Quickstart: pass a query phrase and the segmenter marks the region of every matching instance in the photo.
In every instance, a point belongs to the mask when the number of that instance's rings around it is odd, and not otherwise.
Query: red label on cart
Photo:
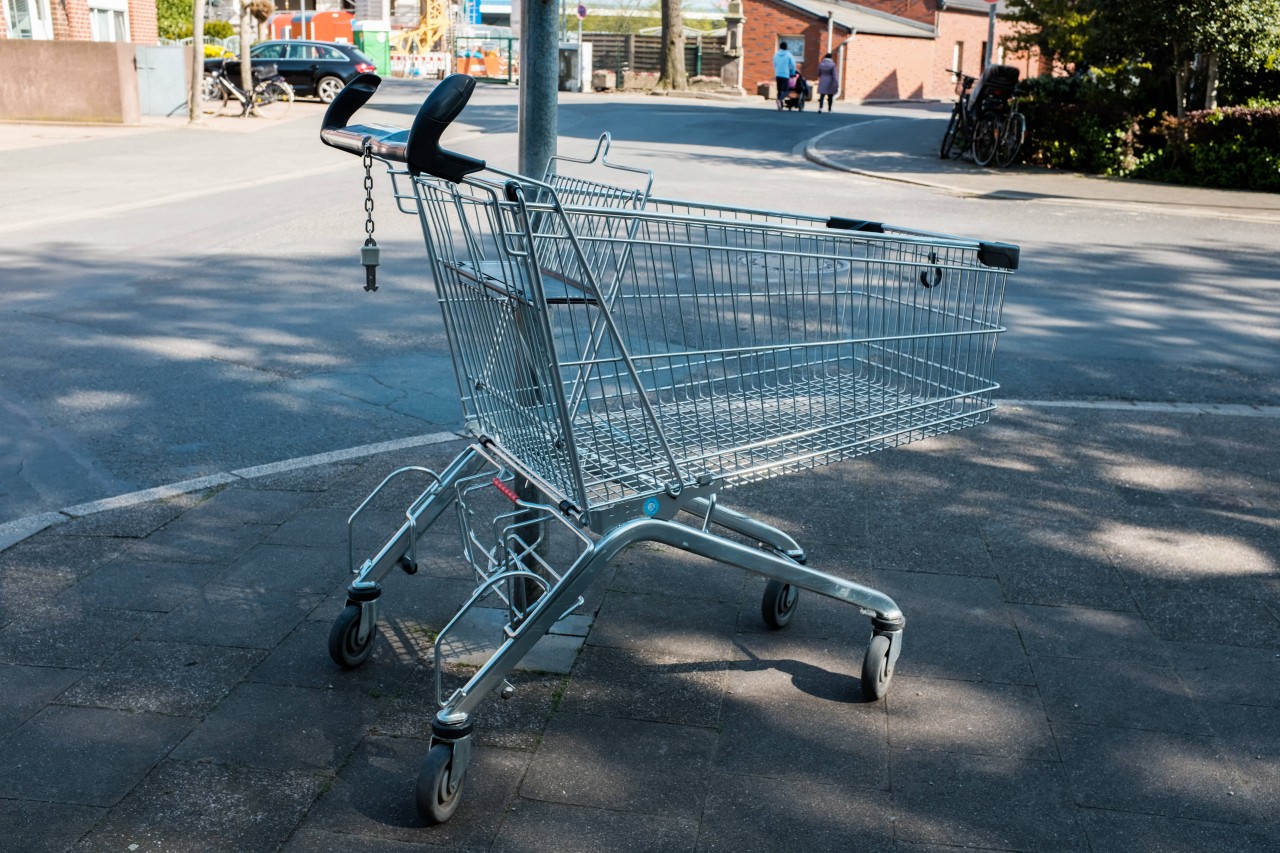
[[[519,498],[515,491],[501,481],[498,477],[494,477],[492,481],[493,485],[505,496],[514,503],[518,502]]]

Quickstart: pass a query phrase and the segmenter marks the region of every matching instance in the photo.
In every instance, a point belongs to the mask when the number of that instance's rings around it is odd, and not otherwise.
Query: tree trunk
[[[253,18],[249,8],[248,0],[241,0],[240,13],[240,52],[241,74],[240,87],[252,98],[253,81],[250,54],[250,49],[253,39]]]
[[[662,18],[662,40],[661,72],[656,88],[660,90],[687,90],[687,76],[684,64],[684,36],[682,0],[662,0],[661,8]]]
[[[1205,92],[1204,109],[1209,110],[1217,109],[1218,68],[1219,68],[1217,51],[1208,52],[1205,79]]]
[[[203,32],[205,8],[203,0],[196,0],[193,5],[193,38],[192,42],[193,54],[190,92],[189,115],[189,121],[193,123],[201,123],[203,112],[202,94],[203,90],[204,62],[203,48],[204,44]]]
[[[1187,85],[1191,72],[1191,61],[1179,58],[1176,63],[1175,72],[1176,114],[1179,119],[1185,117],[1187,96]]]

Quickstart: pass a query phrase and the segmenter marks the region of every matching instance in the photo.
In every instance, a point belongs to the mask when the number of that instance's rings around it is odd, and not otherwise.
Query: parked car
[[[346,84],[360,73],[373,72],[377,69],[373,60],[349,44],[297,40],[262,41],[249,48],[253,66],[274,64],[298,97],[316,97],[328,104]],[[212,71],[221,65],[222,59],[212,59],[205,62],[206,71]]]

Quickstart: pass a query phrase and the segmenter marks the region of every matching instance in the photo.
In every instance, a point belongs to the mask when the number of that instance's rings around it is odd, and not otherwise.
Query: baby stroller
[[[791,79],[788,91],[780,106],[784,106],[788,110],[795,109],[803,112],[806,102],[812,98],[810,86],[802,74],[798,74]]]

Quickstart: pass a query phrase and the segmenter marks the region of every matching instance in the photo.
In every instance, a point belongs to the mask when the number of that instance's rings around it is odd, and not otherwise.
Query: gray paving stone
[[[1110,610],[1131,611],[1137,609],[1122,577],[1105,557],[1091,558],[1076,555],[1065,549],[1059,550],[1046,546],[1028,544],[1022,547],[1009,547],[993,555],[994,566],[1007,601],[1014,603],[1054,606],[1076,606]]]
[[[278,771],[309,770],[324,771],[339,767],[372,725],[379,711],[379,700],[371,697],[354,701],[349,692],[248,683],[242,683],[218,705],[173,752],[171,757],[185,761],[208,761]]]
[[[5,849],[21,853],[62,853],[67,850],[93,826],[107,812],[106,808],[15,799],[0,799],[0,836],[4,839]]]
[[[51,529],[16,544],[0,552],[0,577],[10,570],[19,569],[37,573],[49,571],[69,571],[80,577],[95,567],[122,554],[131,544],[127,540],[102,537],[63,537],[55,535]]]
[[[1171,642],[1166,644],[1190,695],[1202,702],[1280,707],[1280,652],[1273,648],[1253,648],[1208,644]]]
[[[33,607],[46,607],[52,605],[60,594],[75,584],[83,574],[66,569],[58,570],[51,569],[37,570],[22,568],[0,569],[0,627],[15,619],[24,618]]]
[[[490,850],[494,853],[523,853],[529,851],[554,849],[558,853],[598,853],[602,851],[645,853],[660,850],[666,853],[690,853],[694,850],[699,828],[696,820],[590,808],[518,798],[506,812],[502,826]]]
[[[805,780],[837,785],[888,789],[889,785],[888,751],[885,712],[881,704],[805,701],[804,695],[794,693],[789,697],[726,694],[714,762],[717,771],[792,780]]]
[[[543,801],[693,819],[701,812],[704,795],[703,779],[709,765],[716,733],[702,728],[558,713],[554,715],[521,787],[521,796]]]
[[[1189,698],[1174,669],[1120,661],[1096,661],[1061,658],[1030,657],[1049,718],[1053,721],[1207,735],[1214,733],[1199,704]]]
[[[491,845],[521,778],[525,775],[530,757],[529,753],[482,747],[473,748],[471,764],[466,777],[463,797],[454,816],[444,825],[426,827],[415,806],[415,789],[419,768],[428,750],[427,741],[404,738],[367,737],[342,769],[328,792],[324,794],[310,812],[302,829],[412,844],[431,844],[434,848],[485,849]]]
[[[1257,804],[1250,801],[1248,787],[1220,739],[1159,732],[1055,723],[1053,726],[1072,791],[1079,806],[1228,823],[1248,823]]]
[[[230,563],[274,530],[274,526],[257,524],[223,524],[214,519],[203,520],[198,508],[130,546],[127,553],[130,559],[148,562],[186,562],[224,565]]]
[[[125,538],[143,538],[167,524],[189,509],[193,504],[192,496],[180,496],[172,499],[138,504],[128,507],[100,512],[65,522],[50,529],[51,534],[61,536],[99,536]]]
[[[0,740],[85,676],[86,670],[61,668],[14,665],[0,665]]]
[[[719,724],[721,700],[727,678],[728,664],[723,662],[707,662],[600,647],[587,647],[579,656],[560,707],[567,712],[698,726],[715,727]]]
[[[809,853],[893,850],[893,804],[887,792],[837,785],[820,784],[810,780],[785,780],[714,772],[711,778],[697,848],[700,853],[772,853],[788,849]]]
[[[75,606],[149,611],[167,613],[194,597],[202,587],[211,581],[214,575],[207,566],[189,563],[139,561],[127,556],[100,565],[89,575],[59,595],[55,603]]]
[[[1217,705],[1212,708],[1211,722],[1232,763],[1243,778],[1252,821],[1256,823],[1272,823],[1280,833],[1280,709],[1254,706]]]
[[[165,760],[75,848],[76,853],[115,853],[122,850],[138,853],[240,853],[273,850],[288,836],[328,781],[323,774],[300,772],[279,773],[240,767]]]
[[[90,673],[59,697],[59,702],[65,704],[159,713],[177,716],[200,717],[212,710],[264,655],[263,651],[215,646],[152,642],[138,640],[127,645],[117,654],[107,659],[98,670]]]
[[[91,669],[97,666],[107,657],[131,641],[162,617],[158,614],[123,610],[92,609],[76,605],[60,606],[33,605],[0,629],[0,662],[57,667]]]
[[[379,695],[392,693],[410,676],[417,658],[416,651],[406,654],[389,641],[391,628],[381,621],[378,628],[379,634],[372,653],[365,663],[353,669],[343,669],[333,662],[327,651],[329,625],[314,621],[303,621],[248,675],[247,680],[270,684],[350,691],[354,694],[351,701],[359,701],[360,694]]]
[[[874,570],[911,571],[995,578],[997,574],[983,534],[976,526],[969,522],[953,524],[933,524],[901,523],[899,519],[892,519],[897,523],[881,527],[874,532],[865,548],[864,555],[868,565]]]
[[[1089,847],[1060,764],[929,751],[896,750],[892,750],[893,800],[897,838],[904,841],[1050,853],[1054,851],[1085,851]]]
[[[445,664],[450,667],[461,665],[477,667],[485,665],[506,639],[504,628],[509,622],[510,616],[506,609],[476,606],[467,611],[439,643]],[[554,627],[537,641],[527,654],[516,663],[514,668],[526,671],[560,674],[569,674],[586,637],[579,629],[583,620],[579,617],[569,617],[574,621],[564,626],[564,633]]]
[[[1093,853],[1131,853],[1135,851],[1150,851],[1154,853],[1270,853],[1280,848],[1280,834],[1275,827],[1247,826],[1099,809],[1084,809],[1083,818]]]
[[[287,546],[260,544],[251,548],[217,576],[218,584],[256,590],[275,590],[302,593],[330,594],[338,587],[345,587],[350,580],[345,549],[329,548],[316,548],[299,545]]]
[[[0,752],[0,798],[21,798],[94,806],[111,806],[120,800],[189,732],[197,720],[163,715],[98,709],[48,706],[17,729]]]
[[[204,645],[221,645],[263,649],[272,649],[322,601],[320,596],[294,594],[276,591],[261,591],[210,584],[202,589],[197,596],[161,619],[143,635],[143,639]]]
[[[768,634],[740,634],[735,637],[733,660],[729,675],[728,691],[735,695],[760,697],[822,709],[862,702],[860,673],[868,635],[857,639],[814,637],[792,632],[789,625],[786,629]]]
[[[626,649],[648,654],[659,653],[710,661],[727,659],[737,615],[736,605],[730,603],[678,598],[674,596],[642,595],[610,591],[602,604],[595,629],[588,640],[588,644]]]
[[[1050,607],[1030,605],[1010,605],[1010,612],[1019,631],[1028,654],[1045,657],[1127,661],[1156,666],[1167,666],[1170,662],[1164,643],[1157,639],[1139,614],[1079,607]]]
[[[223,489],[195,508],[202,523],[215,523],[227,525],[252,524],[281,525],[316,497],[305,491],[278,489],[244,489],[237,485]]]
[[[745,574],[741,569],[712,562],[673,548],[652,543],[644,543],[632,547],[615,559],[617,569],[608,587],[623,592],[662,595],[673,595],[686,598],[726,602],[737,602]]]
[[[889,742],[895,749],[930,750],[1009,758],[1057,761],[1057,749],[1037,689],[1028,686],[914,678],[897,675],[886,698]]]
[[[908,572],[884,572],[875,574],[879,587],[894,598],[906,615],[907,622],[902,655],[897,664],[897,673],[909,676],[1029,684],[1034,683],[1021,641],[996,581],[990,579]]]
[[[289,546],[296,545],[321,548],[340,548],[345,555],[348,544],[348,521],[352,510],[311,506],[299,510],[264,539],[266,544]],[[396,511],[368,510],[358,518],[354,541],[357,562],[362,562],[361,554],[375,552],[405,522],[404,509]]]
[[[418,844],[343,833],[334,833],[304,829],[295,833],[281,850],[281,853],[460,853],[465,848],[451,847],[446,848],[427,843]]]
[[[1152,587],[1135,587],[1134,595],[1153,630],[1162,639],[1183,642],[1274,648],[1280,647],[1280,620],[1262,600],[1210,594],[1190,588]]]
[[[475,743],[505,749],[530,751],[537,748],[553,709],[565,690],[566,676],[516,671],[510,674],[507,679],[517,690],[512,698],[504,700],[495,693],[480,703],[473,716]],[[426,738],[437,707],[433,671],[430,666],[415,666],[409,678],[397,691],[377,721],[376,729],[379,734],[401,737]],[[445,697],[465,684],[470,672],[447,674],[442,684]]]

